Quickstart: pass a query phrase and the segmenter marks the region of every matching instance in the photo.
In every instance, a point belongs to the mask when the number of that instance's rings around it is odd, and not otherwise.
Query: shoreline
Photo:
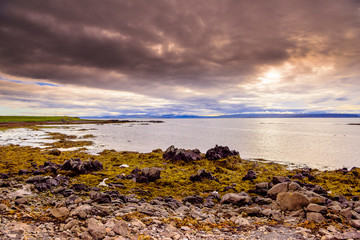
[[[194,150],[187,150],[171,147],[165,152],[158,149],[148,153],[105,150],[98,155],[91,155],[80,151],[65,151],[15,146],[0,146],[0,210],[3,215],[0,225],[0,234],[5,240],[15,236],[20,238],[26,236],[33,240],[38,236],[65,239],[156,239],[238,239],[242,238],[253,239],[269,236],[279,239],[312,239],[316,238],[331,239],[337,237],[350,238],[360,238],[360,190],[360,171],[356,168],[349,170],[322,171],[307,168],[290,170],[279,164],[271,162],[257,162],[241,159],[236,152],[220,146],[210,149],[206,155]],[[293,194],[297,196],[296,200],[292,198]]]

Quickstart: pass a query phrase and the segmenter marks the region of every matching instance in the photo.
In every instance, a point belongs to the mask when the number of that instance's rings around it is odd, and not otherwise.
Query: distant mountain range
[[[167,118],[167,119],[172,118],[359,118],[360,114],[347,114],[325,113],[310,113],[308,114],[235,114],[231,115],[209,116],[186,115],[175,115],[171,114],[167,115],[121,115],[113,116],[85,117],[81,117],[85,119],[87,118],[96,119],[120,119],[137,118],[141,119]]]

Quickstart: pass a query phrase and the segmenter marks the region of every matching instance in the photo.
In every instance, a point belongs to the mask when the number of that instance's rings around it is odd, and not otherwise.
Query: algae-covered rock
[[[229,147],[225,146],[220,146],[217,145],[213,148],[209,149],[206,153],[206,159],[211,160],[216,160],[233,156],[239,156],[239,152],[234,150],[230,150]]]
[[[205,169],[200,169],[196,172],[198,173],[195,175],[190,176],[190,180],[194,182],[200,182],[204,180],[205,179],[214,180],[218,181],[218,179],[213,176],[210,172],[206,172]]]
[[[201,159],[201,153],[198,149],[190,150],[180,149],[176,148],[172,145],[167,149],[163,155],[164,160],[179,161],[190,162]]]
[[[90,172],[102,170],[104,168],[103,167],[102,163],[97,160],[93,161],[89,160],[90,161],[82,161],[78,158],[74,159],[71,159],[65,162],[61,167],[62,170],[67,170],[71,171],[75,174],[85,174]]]
[[[256,172],[253,170],[249,170],[247,174],[241,179],[244,180],[248,180],[252,181],[257,178]]]

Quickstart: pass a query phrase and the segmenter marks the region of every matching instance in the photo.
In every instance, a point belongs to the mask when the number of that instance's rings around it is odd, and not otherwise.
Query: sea
[[[44,143],[55,141],[47,138],[47,132],[58,132],[81,137],[89,133],[96,137],[88,139],[93,141],[95,145],[87,147],[89,153],[96,154],[105,149],[113,149],[119,151],[134,151],[146,153],[156,149],[166,150],[169,146],[173,145],[178,148],[193,149],[197,148],[204,153],[216,145],[228,146],[232,150],[239,150],[241,158],[257,161],[266,160],[285,164],[291,167],[308,167],[329,170],[344,168],[360,167],[360,125],[348,125],[352,123],[360,124],[360,118],[197,118],[193,119],[161,119],[164,123],[134,122],[118,124],[62,125],[47,127],[37,130],[21,128],[8,130],[0,132],[0,145],[11,144],[16,144],[24,146],[45,147]]]

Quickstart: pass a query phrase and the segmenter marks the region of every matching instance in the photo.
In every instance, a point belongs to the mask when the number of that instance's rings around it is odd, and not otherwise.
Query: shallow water
[[[42,131],[36,131],[25,129],[18,129],[8,130],[0,133],[0,145],[9,143],[23,145],[38,146],[43,142],[53,141],[44,139],[44,131],[58,132],[81,136],[91,133],[97,137],[92,139],[96,144],[88,148],[90,152],[96,153],[104,149],[109,149],[146,152],[159,148],[164,150],[171,145],[183,148],[197,148],[204,152],[216,144],[228,146],[239,151],[242,158],[258,158],[324,169],[330,169],[346,167],[360,166],[360,125],[346,125],[350,123],[359,123],[360,119],[338,118],[333,119],[275,118],[268,119],[260,118],[258,119],[166,119],[164,123],[152,123],[148,124],[140,123],[111,124],[97,125],[84,125],[60,126],[56,128],[47,128]],[[78,131],[81,129],[89,129],[86,131]]]

